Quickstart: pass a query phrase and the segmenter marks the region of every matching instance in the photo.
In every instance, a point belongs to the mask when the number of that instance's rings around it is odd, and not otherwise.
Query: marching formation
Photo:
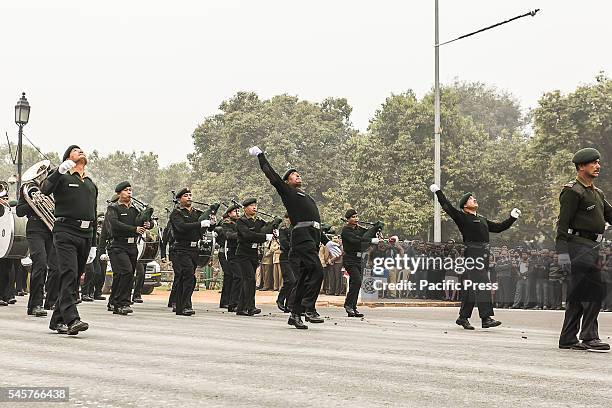
[[[50,330],[74,336],[90,326],[81,319],[77,306],[80,301],[101,300],[106,261],[112,265],[113,280],[107,307],[113,314],[123,316],[133,313],[132,302],[139,302],[145,261],[156,257],[157,249],[147,251],[147,232],[158,226],[151,207],[134,198],[131,183],[125,180],[118,184],[105,212],[97,213],[98,189],[86,171],[87,157],[79,146],[72,145],[66,151],[58,168],[52,171],[48,160],[38,163],[25,173],[18,203],[8,203],[6,191],[0,191],[0,217],[10,216],[14,232],[25,228],[25,238],[15,232],[8,248],[0,248],[0,306],[6,306],[11,299],[6,299],[8,269],[28,253],[31,259],[30,292],[26,314],[44,318],[51,309]],[[350,277],[344,308],[349,317],[363,317],[357,306],[363,279],[363,255],[370,245],[378,243],[384,224],[380,221],[363,228],[356,209],[345,210],[341,234],[342,248],[326,234],[316,202],[305,190],[300,172],[292,167],[281,175],[276,172],[260,148],[254,145],[247,152],[257,160],[263,173],[279,196],[286,210],[284,218],[261,219],[256,198],[249,198],[240,203],[233,201],[217,219],[220,204],[197,203],[188,187],[182,187],[174,196],[175,207],[170,212],[162,241],[170,243],[168,257],[173,265],[174,279],[167,306],[180,316],[193,316],[192,295],[196,285],[195,271],[202,263],[202,247],[210,236],[216,237],[223,277],[220,307],[241,316],[253,316],[262,312],[256,305],[256,273],[261,245],[276,240],[281,248],[280,267],[283,283],[276,302],[279,309],[289,314],[287,323],[298,329],[308,329],[307,323],[318,324],[325,322],[315,307],[324,276],[318,252],[323,245],[333,259],[342,256],[342,264]],[[599,339],[597,319],[604,293],[597,262],[598,250],[606,222],[612,223],[612,207],[593,183],[601,168],[599,151],[588,147],[577,152],[573,159],[577,172],[576,179],[562,187],[556,244],[560,263],[570,270],[569,300],[558,346],[563,349],[609,350],[609,345]],[[466,271],[462,278],[477,284],[461,292],[461,306],[456,323],[469,331],[475,329],[468,320],[477,305],[483,329],[501,325],[494,315],[490,289],[479,289],[478,284],[489,284],[489,232],[499,233],[510,228],[522,213],[515,207],[503,222],[493,222],[478,213],[479,205],[473,193],[466,193],[455,208],[436,184],[429,188],[464,237],[465,258],[480,260],[481,267]],[[206,210],[195,208],[193,204],[206,204]],[[83,274],[85,279],[79,296],[79,283]],[[27,226],[23,225],[21,217],[27,217]]]

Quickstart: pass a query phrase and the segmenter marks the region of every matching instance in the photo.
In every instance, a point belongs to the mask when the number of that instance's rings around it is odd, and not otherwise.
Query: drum
[[[0,205],[0,258],[5,258],[20,259],[24,258],[28,255],[29,251],[26,235],[26,229],[27,217],[17,217],[13,209],[4,205]]]
[[[138,246],[138,263],[148,263],[156,259],[160,246],[159,236],[157,239],[150,241],[146,241],[143,239],[139,239]]]
[[[199,243],[198,248],[199,246],[199,252],[198,256],[197,265],[201,267],[208,265],[209,262],[213,254],[215,243],[215,238],[213,232],[207,232],[203,236]]]

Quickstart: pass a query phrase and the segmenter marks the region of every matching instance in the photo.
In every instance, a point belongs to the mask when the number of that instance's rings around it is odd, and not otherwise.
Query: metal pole
[[[21,192],[22,168],[23,163],[22,162],[22,149],[23,125],[19,125],[18,137],[17,154],[17,172],[16,195],[17,201],[20,197]]]
[[[434,135],[435,139],[434,156],[434,183],[441,187],[440,150],[440,100],[439,77],[439,23],[438,0],[435,0],[435,79],[434,83],[435,91],[435,104],[434,109],[435,113]],[[441,242],[441,208],[434,194],[434,242]]]

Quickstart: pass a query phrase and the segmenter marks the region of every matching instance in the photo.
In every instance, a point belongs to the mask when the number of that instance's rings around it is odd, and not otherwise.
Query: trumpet
[[[44,160],[35,164],[23,173],[22,178],[22,193],[25,200],[28,204],[41,219],[49,229],[51,231],[53,227],[55,220],[54,210],[55,206],[54,200],[52,197],[44,195],[40,190],[40,186],[47,176],[51,167],[50,160]]]
[[[363,221],[361,220],[357,222],[360,224],[364,224],[372,226],[376,225],[378,223],[373,222]],[[342,217],[340,217],[340,220],[344,222],[348,222],[348,220],[346,218]]]

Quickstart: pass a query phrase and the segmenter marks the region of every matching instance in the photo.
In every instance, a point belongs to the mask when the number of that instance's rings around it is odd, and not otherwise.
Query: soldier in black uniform
[[[453,220],[461,232],[465,246],[464,258],[473,260],[475,267],[464,272],[462,283],[465,286],[468,280],[477,284],[486,284],[490,283],[488,275],[489,259],[489,232],[499,233],[508,229],[518,218],[521,212],[515,207],[511,212],[510,217],[500,223],[489,220],[477,214],[478,202],[471,192],[463,195],[459,202],[459,209],[454,208],[437,185],[433,184],[429,188],[435,194],[442,208]],[[461,294],[462,298],[459,317],[455,323],[470,331],[475,329],[469,322],[475,304],[477,305],[483,328],[489,328],[498,326],[502,323],[492,318],[494,314],[491,297],[491,291],[478,289],[470,287],[462,287]]]
[[[219,303],[219,308],[227,309],[229,305],[229,294],[231,291],[231,272],[229,268],[225,251],[225,235],[223,231],[222,224],[228,219],[227,212],[224,212],[222,216],[221,225],[215,226],[216,242],[219,247],[218,256],[219,264],[223,274],[222,288]]]
[[[87,265],[84,278],[84,281],[81,289],[83,301],[106,300],[106,299],[102,294],[102,288],[104,284],[105,274],[106,270],[102,271],[100,257],[105,251],[106,245],[99,243],[102,238],[102,226],[104,225],[105,217],[105,213],[99,213],[97,219],[97,230],[98,242],[96,248],[96,255],[91,264]]]
[[[26,235],[32,261],[32,267],[30,277],[30,294],[27,309],[27,314],[39,317],[47,316],[47,313],[43,306],[44,285],[47,280],[56,283],[50,289],[56,293],[48,293],[47,296],[56,299],[58,290],[57,279],[57,259],[54,246],[52,233],[45,223],[23,197],[26,192],[22,192],[19,198],[18,204],[16,208],[16,214],[20,217],[27,216]]]
[[[238,304],[241,287],[241,283],[240,274],[235,259],[235,254],[238,243],[237,242],[238,237],[237,235],[236,222],[239,218],[239,213],[240,205],[235,204],[228,207],[223,215],[223,220],[219,237],[223,237],[220,243],[219,259],[225,261],[222,265],[223,271],[223,285],[220,303],[220,308],[228,308],[228,311],[234,312]]]
[[[49,327],[52,330],[71,335],[75,335],[88,329],[89,325],[81,320],[76,306],[77,282],[78,273],[83,270],[89,256],[94,257],[97,249],[91,246],[96,243],[96,224],[98,188],[86,174],[85,169],[88,160],[82,150],[77,145],[71,145],[64,154],[63,160],[58,169],[50,174],[41,185],[41,193],[48,195],[53,194],[55,202],[55,209],[54,213],[56,218],[52,232],[58,260],[59,280],[59,296],[54,308]]]
[[[191,297],[195,287],[195,273],[199,252],[199,242],[202,237],[202,230],[207,228],[214,231],[214,224],[207,213],[192,207],[192,194],[190,189],[184,188],[177,193],[176,197],[179,201],[179,206],[173,210],[170,216],[170,222],[172,226],[175,240],[173,262],[176,286],[176,304],[175,311],[176,315],[190,316],[196,313],[192,307]]]
[[[301,175],[293,168],[287,170],[282,178],[276,172],[268,162],[263,152],[256,146],[249,149],[249,154],[258,158],[261,169],[280,196],[289,216],[293,228],[291,238],[291,247],[289,257],[296,280],[296,290],[291,313],[288,323],[300,329],[308,329],[300,317],[303,309],[302,302],[304,297],[312,299],[316,302],[323,278],[323,270],[318,254],[320,243],[324,243],[333,257],[341,255],[341,251],[338,245],[328,239],[326,235],[321,233],[321,222],[318,208],[314,200],[303,191]],[[316,311],[306,311],[306,320],[316,324],[325,322]]]
[[[242,289],[238,305],[236,309],[236,315],[251,316],[261,313],[261,310],[255,307],[255,299],[256,287],[255,277],[256,269],[259,264],[259,244],[273,240],[273,231],[280,223],[280,219],[268,223],[256,217],[257,211],[257,202],[255,198],[246,199],[242,204],[244,213],[236,222],[236,227],[238,234],[238,246],[236,250],[236,262],[240,270],[242,281]]]
[[[575,153],[573,159],[577,172],[576,179],[563,187],[560,196],[560,210],[557,227],[556,246],[559,266],[570,268],[565,316],[558,346],[563,349],[594,350],[609,350],[610,346],[599,339],[597,319],[605,293],[598,261],[599,257],[599,248],[606,222],[612,223],[612,206],[605,200],[604,193],[592,183],[598,177],[601,168],[599,151],[592,148],[584,148]],[[579,331],[581,343],[576,339]]]
[[[280,310],[286,313],[291,312],[292,308],[292,301],[295,295],[295,286],[296,282],[295,277],[291,268],[291,264],[289,260],[289,254],[291,246],[291,233],[292,229],[288,214],[285,214],[283,222],[279,230],[279,245],[281,250],[280,259],[281,275],[282,273],[283,284],[279,292],[276,303]]]
[[[345,300],[344,307],[349,317],[363,317],[363,314],[356,310],[359,292],[362,284],[363,277],[362,260],[362,253],[366,251],[370,244],[378,244],[379,240],[376,236],[378,232],[382,230],[383,224],[379,222],[368,229],[358,225],[359,219],[358,212],[354,209],[350,209],[345,212],[346,224],[342,229],[341,236],[344,252],[343,263],[345,268],[349,275],[349,289]]]
[[[113,272],[113,281],[109,303],[113,306],[113,314],[126,315],[133,312],[130,306],[130,297],[132,290],[138,255],[137,241],[151,224],[139,221],[140,211],[132,205],[132,188],[128,180],[120,183],[115,187],[115,191],[118,195],[118,201],[109,204],[105,217],[110,228],[112,239],[108,252]]]
[[[169,260],[174,265],[174,245],[175,241],[172,226],[170,220],[169,220],[162,234],[160,254],[161,258]],[[171,291],[169,297],[167,307],[172,308],[174,313],[176,309],[176,271],[175,271],[171,287]]]

